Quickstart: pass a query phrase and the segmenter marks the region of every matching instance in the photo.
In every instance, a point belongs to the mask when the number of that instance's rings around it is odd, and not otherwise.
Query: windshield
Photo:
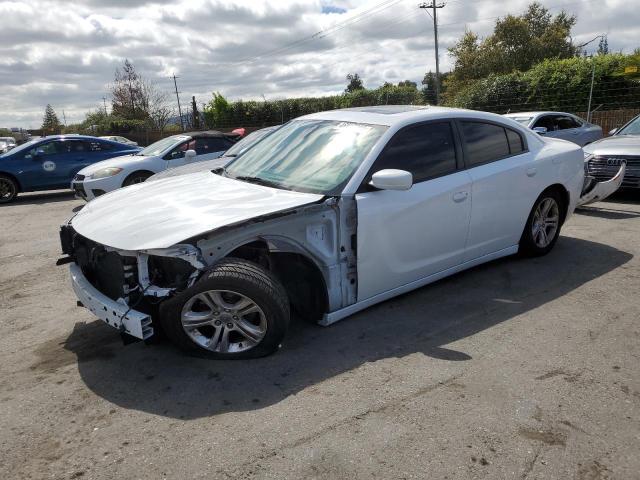
[[[224,154],[224,156],[237,156],[241,153],[246,150],[265,136],[274,130],[271,128],[266,128],[251,133],[246,136],[240,140],[227,150]]]
[[[159,155],[165,151],[181,141],[187,140],[190,137],[179,135],[168,137],[160,140],[150,145],[139,152],[135,155],[150,156],[155,156]]]
[[[27,149],[31,148],[37,143],[41,141],[41,139],[37,139],[35,140],[31,140],[19,146],[12,149],[8,152],[3,155],[7,155],[9,154],[13,155]]]
[[[300,120],[290,122],[267,136],[228,165],[226,171],[229,176],[249,181],[256,180],[281,188],[306,192],[326,194],[337,194],[386,130],[385,126],[321,120]]]
[[[626,125],[617,132],[616,131],[616,135],[640,135],[640,115],[632,120]]]
[[[530,116],[509,116],[507,117],[525,126],[528,126],[532,119],[532,117]]]

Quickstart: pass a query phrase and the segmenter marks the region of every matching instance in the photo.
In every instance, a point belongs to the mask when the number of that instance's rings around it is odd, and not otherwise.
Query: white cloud
[[[368,87],[408,79],[419,82],[427,69],[435,69],[431,19],[417,7],[418,0],[253,0],[245,2],[232,2],[221,0],[85,0],[73,2],[60,0],[31,0],[0,3],[0,125],[38,127],[46,104],[51,103],[60,115],[63,109],[69,122],[82,120],[84,112],[101,104],[116,67],[127,57],[144,76],[171,93],[173,85],[169,77],[173,72],[180,76],[179,85],[185,103],[194,94],[199,103],[209,100],[211,91],[219,91],[229,98],[283,98],[288,96],[321,95],[343,91],[346,73],[359,72]],[[600,33],[608,33],[611,50],[631,51],[637,44],[640,9],[629,9],[627,0],[590,0],[574,1],[543,0],[554,14],[563,8],[578,15],[578,24],[574,31],[577,42],[585,41]],[[445,8],[439,10],[442,69],[452,66],[446,51],[468,27],[484,36],[491,30],[497,16],[521,12],[528,2],[524,0],[497,2],[490,0],[449,0]],[[310,39],[315,32],[324,32]]]

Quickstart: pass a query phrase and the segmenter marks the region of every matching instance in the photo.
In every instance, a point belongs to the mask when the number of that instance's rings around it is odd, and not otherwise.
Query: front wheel
[[[123,182],[122,186],[125,187],[136,184],[145,182],[153,173],[141,171],[139,172],[135,172],[128,176]]]
[[[172,342],[187,351],[215,358],[233,359],[238,358],[254,358],[268,355],[279,348],[287,330],[290,317],[288,298],[283,286],[269,271],[254,263],[239,259],[226,259],[217,264],[194,285],[162,304],[160,311],[160,319],[163,329]]]
[[[4,175],[0,175],[0,204],[12,202],[16,197],[18,193],[18,186],[15,181],[11,178]]]
[[[560,233],[563,209],[563,200],[558,192],[554,190],[547,190],[540,195],[536,201],[529,216],[523,233],[520,242],[520,252],[527,256],[541,256],[550,252],[554,246],[558,238]]]

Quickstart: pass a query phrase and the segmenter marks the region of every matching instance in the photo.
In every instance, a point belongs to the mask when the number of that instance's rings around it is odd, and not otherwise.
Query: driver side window
[[[58,153],[58,147],[57,142],[50,142],[38,145],[33,148],[28,152],[28,156],[35,157],[38,153],[38,152],[42,155],[46,156],[53,155]]]
[[[540,117],[533,126],[532,128],[543,127],[547,129],[547,131],[555,131],[556,127],[552,116],[548,115],[547,115]]]
[[[191,141],[184,142],[179,145],[172,150],[164,159],[171,160],[178,159],[184,157],[186,151],[191,149],[195,150],[195,140],[189,140]]]

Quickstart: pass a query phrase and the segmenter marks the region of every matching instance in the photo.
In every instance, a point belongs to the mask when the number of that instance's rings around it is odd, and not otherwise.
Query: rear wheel
[[[538,198],[535,203],[530,214],[520,241],[520,252],[525,255],[530,256],[539,256],[544,255],[551,251],[559,237],[564,209],[562,196],[554,189],[543,192]]]
[[[290,316],[288,298],[282,285],[265,269],[254,263],[238,259],[227,259],[219,263],[192,287],[162,304],[160,312],[162,326],[168,337],[178,346],[190,352],[217,358],[252,358],[264,356],[278,349],[287,330]]]
[[[127,177],[124,181],[122,186],[124,187],[144,182],[153,174],[149,172],[139,171],[133,173]]]
[[[0,204],[12,202],[15,199],[18,193],[18,186],[16,182],[10,177],[4,175],[0,175]]]

